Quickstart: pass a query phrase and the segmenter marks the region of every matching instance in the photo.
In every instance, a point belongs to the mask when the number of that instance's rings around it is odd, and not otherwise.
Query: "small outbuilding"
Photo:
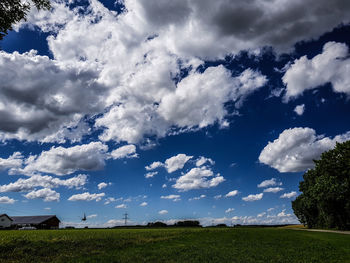
[[[14,219],[12,219],[6,214],[0,214],[0,229],[3,228],[10,228],[12,224],[13,220]]]
[[[12,221],[12,227],[17,229],[23,227],[34,227],[37,229],[58,229],[59,227],[60,220],[54,215],[43,215],[41,216],[13,216],[10,218],[14,221]]]

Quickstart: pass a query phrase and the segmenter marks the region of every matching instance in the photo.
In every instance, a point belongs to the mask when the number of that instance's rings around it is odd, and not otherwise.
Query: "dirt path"
[[[343,231],[331,230],[315,229],[298,228],[293,228],[291,229],[298,230],[310,231],[315,232],[325,232],[334,233],[345,234],[350,235],[350,231]]]

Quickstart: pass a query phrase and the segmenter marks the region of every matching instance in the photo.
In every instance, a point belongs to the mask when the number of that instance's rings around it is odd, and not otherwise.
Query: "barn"
[[[54,215],[42,215],[40,216],[13,216],[10,218],[14,221],[12,221],[12,227],[17,229],[22,227],[26,227],[31,226],[29,227],[34,227],[37,229],[58,229],[59,227],[60,220]]]
[[[6,214],[0,214],[0,229],[4,228],[7,229],[5,228],[10,228],[12,224],[13,220],[14,219],[12,219]]]

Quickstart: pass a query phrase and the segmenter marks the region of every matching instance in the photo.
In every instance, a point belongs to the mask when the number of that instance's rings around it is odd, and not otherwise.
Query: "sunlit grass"
[[[330,233],[322,233],[275,228],[240,228],[236,229],[228,228],[171,228],[166,229],[99,229],[40,231],[0,231],[0,262],[265,262],[340,262],[350,262],[350,235],[345,235]]]

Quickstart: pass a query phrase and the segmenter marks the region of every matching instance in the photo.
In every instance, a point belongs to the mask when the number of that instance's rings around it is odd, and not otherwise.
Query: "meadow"
[[[275,228],[165,228],[163,229],[86,229],[62,230],[0,231],[0,262],[202,262],[242,262],[246,263],[269,262],[303,262],[307,263],[318,262],[337,262],[341,263],[350,262],[350,235],[313,232],[299,230]]]

